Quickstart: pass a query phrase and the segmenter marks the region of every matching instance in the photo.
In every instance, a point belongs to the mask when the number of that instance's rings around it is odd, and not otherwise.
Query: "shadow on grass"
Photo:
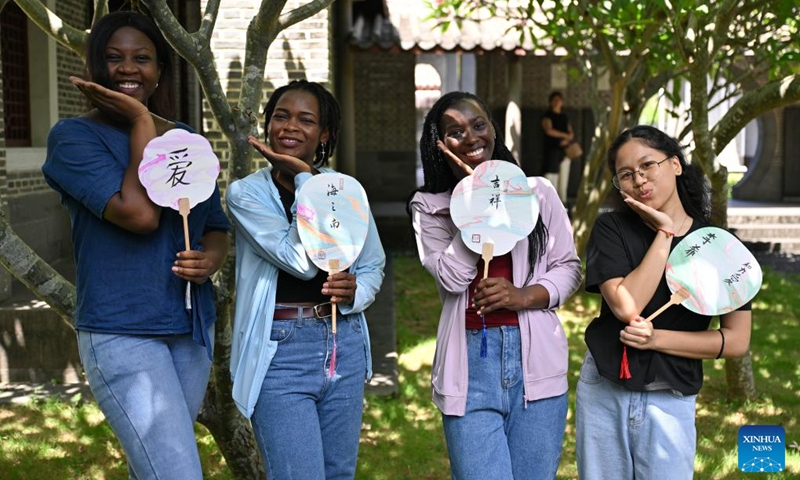
[[[0,469],[4,479],[13,480],[55,478],[127,478],[127,472],[116,439],[97,408],[90,404],[81,405],[65,403],[53,398],[20,405],[6,405],[0,412],[0,437],[3,447],[0,451]]]
[[[396,305],[400,377],[401,387],[397,399],[367,397],[357,479],[449,479],[449,469],[439,413],[430,400],[430,366],[440,307],[434,282],[414,257],[396,256],[395,260],[396,282]],[[754,374],[759,397],[754,403],[727,400],[724,362],[708,360],[705,364],[705,383],[697,404],[697,433],[698,443],[694,478],[698,480],[729,480],[747,478],[737,469],[738,428],[748,424],[781,425],[785,428],[787,445],[800,443],[797,420],[800,416],[800,354],[797,349],[800,321],[800,299],[797,294],[800,276],[780,275],[765,268],[764,286],[753,303],[754,319],[751,346]],[[584,329],[599,311],[600,296],[578,293],[558,312],[569,340],[569,410],[558,479],[576,479],[574,402],[579,371],[586,349],[583,337]],[[790,446],[787,450],[787,470],[781,474],[760,474],[758,478],[766,480],[780,480],[800,475],[800,452]]]
[[[7,480],[78,479],[128,480],[128,474],[124,454],[116,438],[94,402],[69,402],[56,397],[20,404],[0,405],[0,478]],[[232,479],[211,436],[203,427],[198,425],[197,430],[198,445],[206,479],[225,480]]]
[[[397,396],[392,398],[370,396],[366,397],[358,468],[356,478],[366,480],[419,480],[449,479],[449,466],[439,412],[431,401],[430,386],[430,375],[436,329],[441,307],[433,279],[421,268],[416,258],[398,255],[393,260],[395,275],[395,310],[398,345],[399,390]]]
[[[744,478],[744,474],[738,470],[738,429],[745,425],[782,425],[786,432],[786,469],[783,473],[761,474],[757,478],[768,480],[795,478],[800,474],[800,452],[789,445],[800,442],[800,432],[798,422],[800,415],[800,354],[798,347],[800,320],[800,300],[797,295],[800,277],[793,275],[779,275],[766,268],[761,290],[753,302],[753,326],[750,346],[755,384],[758,397],[753,401],[728,400],[724,362],[709,360],[704,363],[705,381],[698,399],[697,419],[698,445],[695,467],[696,479],[730,480]]]
[[[752,360],[758,397],[753,403],[727,400],[724,361],[707,361],[705,365],[705,384],[698,401],[697,419],[698,445],[695,467],[695,480],[729,480],[754,477],[742,474],[737,467],[738,428],[748,424],[781,425],[786,429],[787,471],[781,474],[759,474],[758,480],[780,480],[800,477],[800,452],[789,445],[800,443],[800,351],[797,340],[800,335],[800,277],[778,275],[765,268],[764,284],[753,304]],[[396,256],[394,263],[400,389],[396,398],[366,396],[357,480],[449,480],[449,467],[439,412],[430,400],[430,369],[440,308],[439,298],[433,280],[421,267],[416,257]],[[76,404],[52,399],[23,405],[0,405],[0,477],[4,480],[76,479],[127,479],[127,474],[122,451],[94,403]],[[599,296],[580,294],[573,297],[559,313],[569,340],[569,412],[558,479],[576,479],[574,414],[575,390],[585,349],[583,331],[599,309]],[[211,437],[203,427],[198,426],[198,442],[207,480],[227,480],[231,478]]]

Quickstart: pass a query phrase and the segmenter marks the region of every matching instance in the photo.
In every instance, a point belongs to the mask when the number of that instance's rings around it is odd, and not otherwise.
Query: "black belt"
[[[320,319],[330,317],[332,314],[332,303],[328,302],[316,305],[303,307],[297,306],[276,308],[274,311],[273,319],[278,320],[291,320],[299,318],[315,318]]]

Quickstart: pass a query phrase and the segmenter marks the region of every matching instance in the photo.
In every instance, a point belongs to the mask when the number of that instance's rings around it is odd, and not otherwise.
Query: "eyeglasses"
[[[633,186],[636,174],[638,173],[641,178],[645,178],[650,181],[656,180],[659,175],[660,170],[659,168],[660,164],[674,157],[675,156],[670,156],[660,161],[654,161],[652,160],[643,162],[637,170],[626,170],[619,172],[612,176],[612,184],[619,190],[628,190]]]

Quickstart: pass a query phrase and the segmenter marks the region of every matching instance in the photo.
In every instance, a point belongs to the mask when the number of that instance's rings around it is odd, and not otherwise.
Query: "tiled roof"
[[[351,35],[351,44],[366,49],[375,46],[384,49],[399,47],[403,50],[418,50],[472,51],[477,50],[490,51],[500,49],[506,51],[524,50],[529,51],[533,50],[533,44],[528,40],[521,44],[518,31],[508,28],[512,25],[507,21],[495,18],[481,22],[464,22],[460,29],[453,23],[445,32],[437,26],[437,19],[427,19],[430,13],[424,0],[384,0],[383,13],[355,13]],[[361,0],[371,2],[381,0]]]

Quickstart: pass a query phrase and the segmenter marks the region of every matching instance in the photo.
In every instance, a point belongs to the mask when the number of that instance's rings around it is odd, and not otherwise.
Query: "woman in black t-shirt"
[[[602,293],[601,313],[587,328],[585,338],[588,348],[577,391],[577,458],[581,480],[604,479],[622,479],[675,480],[692,478],[696,441],[694,422],[696,395],[702,385],[702,359],[741,356],[746,352],[750,340],[751,314],[749,305],[720,317],[721,329],[708,331],[711,317],[696,314],[679,305],[670,307],[652,322],[642,320],[668,302],[670,295],[664,273],[670,250],[688,233],[709,224],[710,198],[708,185],[699,167],[687,164],[679,143],[654,127],[639,126],[621,133],[608,151],[608,164],[626,207],[598,217],[587,247],[586,291]]]

